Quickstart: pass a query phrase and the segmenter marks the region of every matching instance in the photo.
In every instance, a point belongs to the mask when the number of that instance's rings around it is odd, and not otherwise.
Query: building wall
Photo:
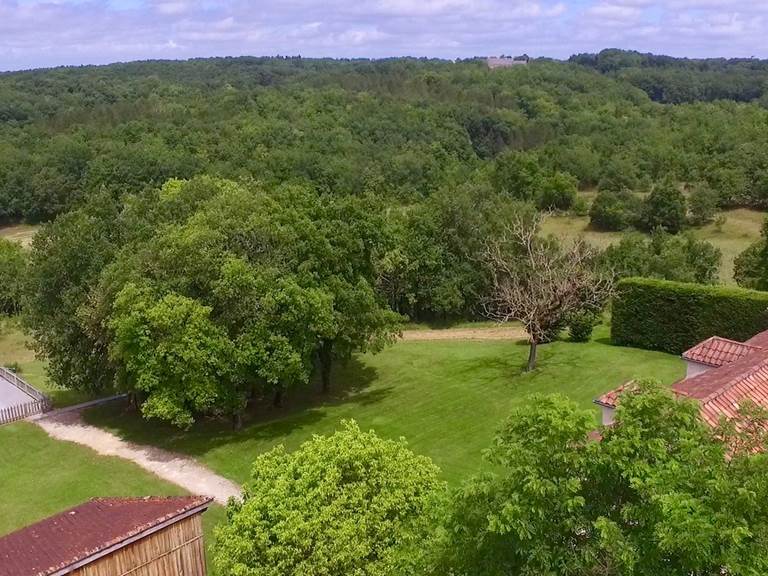
[[[73,576],[159,576],[205,576],[206,570],[201,513],[172,524],[162,530],[148,536],[72,572]]]
[[[608,425],[612,425],[614,421],[615,408],[610,408],[605,406],[601,406],[602,424],[606,426]]]
[[[689,378],[698,374],[705,372],[712,367],[706,365],[695,362],[686,359],[686,378]]]

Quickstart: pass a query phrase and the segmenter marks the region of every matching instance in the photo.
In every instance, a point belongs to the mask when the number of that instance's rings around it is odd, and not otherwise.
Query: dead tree
[[[498,237],[488,240],[484,254],[491,278],[491,293],[484,304],[487,316],[499,322],[518,321],[522,323],[529,337],[530,348],[526,371],[536,368],[537,344],[547,340],[552,331],[562,326],[569,316],[581,310],[600,310],[611,295],[613,284],[612,276],[599,273],[595,266],[596,250],[580,239],[565,247],[554,240],[539,237],[540,214],[528,219],[520,217],[509,223]]]

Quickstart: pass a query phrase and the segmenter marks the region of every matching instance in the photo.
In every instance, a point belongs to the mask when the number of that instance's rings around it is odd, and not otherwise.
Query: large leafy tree
[[[766,456],[755,452],[756,440],[765,448],[764,428],[749,423],[767,421],[753,409],[746,409],[741,424],[733,422],[714,431],[700,419],[696,403],[678,400],[656,383],[642,381],[622,395],[613,427],[603,428],[601,441],[589,441],[594,418],[562,397],[538,397],[512,414],[487,455],[497,471],[479,476],[457,493],[444,549],[443,568],[457,574],[508,574],[601,575],[652,574],[675,576],[682,574],[758,574],[767,570],[768,486],[764,479],[768,466]]]
[[[422,574],[429,565],[430,555],[439,527],[438,515],[444,490],[437,467],[427,458],[413,454],[402,441],[383,440],[372,432],[362,432],[354,422],[348,422],[343,429],[328,437],[316,436],[291,454],[281,446],[259,457],[254,464],[251,478],[246,484],[242,501],[231,501],[227,509],[227,522],[217,529],[214,562],[221,576],[307,574],[329,576]]]

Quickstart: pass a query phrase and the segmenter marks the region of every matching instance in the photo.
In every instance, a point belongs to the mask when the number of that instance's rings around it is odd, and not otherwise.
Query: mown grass
[[[30,423],[20,422],[0,427],[0,494],[4,495],[0,502],[0,536],[8,533],[96,497],[113,496],[179,495],[185,493],[182,489],[159,478],[120,458],[102,456],[91,450],[73,443],[52,439],[41,429]],[[204,515],[205,538],[209,551],[214,541],[213,526],[224,519],[224,509],[220,506],[213,506]]]
[[[736,257],[751,244],[759,239],[762,224],[766,217],[764,212],[746,209],[724,211],[725,221],[720,227],[713,223],[691,230],[698,238],[709,241],[721,250],[722,256],[720,271],[720,281],[724,283],[733,283],[733,264]],[[570,239],[580,236],[589,242],[602,248],[619,241],[622,236],[622,232],[602,232],[589,228],[589,216],[577,216],[570,214],[548,216],[542,224],[543,231],[562,239]]]
[[[654,377],[668,383],[684,375],[683,363],[679,358],[662,353],[610,346],[607,342],[607,328],[601,327],[591,343],[556,342],[541,347],[539,367],[533,373],[522,373],[528,346],[510,341],[445,341],[401,342],[377,355],[362,355],[334,373],[336,392],[330,399],[315,396],[293,399],[291,408],[264,410],[237,433],[223,423],[203,422],[185,432],[154,422],[147,422],[118,404],[89,410],[84,416],[90,423],[102,426],[127,439],[189,454],[218,472],[240,483],[247,479],[254,457],[281,443],[291,450],[315,434],[328,434],[339,427],[341,420],[353,418],[364,428],[373,428],[382,436],[392,438],[405,437],[414,451],[430,456],[441,468],[446,479],[454,485],[480,468],[482,453],[513,406],[528,401],[530,393],[561,393],[594,412],[597,425],[598,411],[591,401],[600,394],[633,377]]]
[[[19,375],[40,391],[48,395],[52,400],[55,407],[68,406],[91,399],[89,395],[79,392],[60,388],[50,381],[45,370],[45,362],[37,358],[31,347],[30,339],[21,329],[17,320],[13,318],[0,318],[0,366],[17,366],[20,370]]]

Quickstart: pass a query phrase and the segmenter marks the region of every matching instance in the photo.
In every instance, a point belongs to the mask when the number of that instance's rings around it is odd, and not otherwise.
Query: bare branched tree
[[[614,282],[611,276],[598,271],[595,265],[597,251],[580,239],[565,247],[551,239],[542,238],[539,234],[541,214],[526,218],[520,217],[507,224],[499,236],[488,240],[484,254],[491,277],[491,293],[484,303],[487,316],[500,322],[520,321],[528,333],[530,346],[527,370],[535,369],[538,344],[547,340],[552,331],[562,326],[570,315],[583,310],[600,311],[612,293]]]

